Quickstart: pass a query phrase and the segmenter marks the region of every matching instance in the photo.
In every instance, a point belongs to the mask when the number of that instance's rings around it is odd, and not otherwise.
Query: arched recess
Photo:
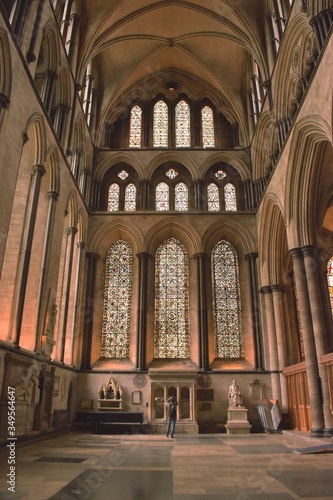
[[[132,222],[117,217],[101,227],[93,234],[88,246],[88,253],[98,256],[96,264],[96,269],[94,287],[94,312],[92,338],[91,353],[91,361],[94,366],[102,366],[106,369],[113,369],[117,367],[128,368],[132,368],[135,361],[136,353],[137,331],[137,313],[139,300],[138,295],[139,266],[137,255],[144,252],[144,240],[143,235],[138,227]],[[131,287],[132,293],[131,300],[130,323],[130,334],[129,357],[122,359],[101,359],[102,333],[104,297],[106,282],[106,262],[108,250],[116,241],[123,241],[130,247],[132,258],[132,266]]]
[[[322,158],[327,142],[331,143],[332,139],[332,131],[331,127],[323,118],[316,115],[310,115],[298,122],[295,127],[291,145],[289,161],[293,166],[293,172],[288,171],[286,181],[286,220],[288,224],[288,237],[289,247],[291,248],[314,243],[316,239],[316,229],[321,226],[317,219],[318,186],[321,178]]]
[[[290,92],[291,86],[287,85],[289,92],[285,91],[287,83],[293,75],[297,75],[299,79],[303,77],[302,70],[302,61],[301,56],[305,51],[304,46],[308,44],[308,40],[314,37],[314,33],[309,23],[309,19],[305,13],[298,13],[292,20],[284,36],[283,44],[281,46],[272,89],[272,96],[276,121],[287,116],[290,110]]]
[[[11,56],[10,49],[8,41],[8,36],[6,31],[0,27],[0,131],[3,120],[5,108],[6,109],[10,102],[11,91],[12,85],[12,73]]]
[[[18,338],[21,346],[34,350],[37,297],[34,291],[38,287],[39,273],[42,256],[47,210],[47,195],[50,185],[50,172],[44,169],[46,153],[46,136],[44,120],[41,115],[36,114],[31,116],[24,131],[25,137],[28,139],[22,150],[11,214],[4,258],[0,291],[0,295],[5,297],[4,302],[7,306],[2,316],[4,336],[12,340],[12,335]]]
[[[274,158],[277,154],[278,150],[277,136],[274,121],[274,117],[272,111],[265,111],[260,117],[256,130],[252,146],[252,157],[253,179],[255,181],[268,176],[270,171],[274,165]]]
[[[241,224],[227,217],[221,217],[220,219],[209,226],[203,234],[200,251],[206,258],[205,262],[206,278],[205,282],[207,309],[208,333],[209,362],[213,369],[243,369],[252,368],[255,363],[255,348],[254,343],[250,301],[248,299],[251,293],[250,288],[249,268],[245,256],[256,252],[256,247],[254,238],[247,229]],[[241,335],[244,354],[244,359],[221,359],[215,358],[215,323],[213,313],[213,304],[214,300],[213,289],[213,277],[212,256],[215,246],[225,240],[231,247],[235,253],[237,261],[239,281],[237,283],[240,295],[239,316],[241,327]]]
[[[147,164],[146,169],[146,178],[150,179],[157,168],[162,164],[175,162],[183,165],[187,168],[191,175],[192,179],[196,179],[198,174],[198,166],[196,162],[185,154],[174,152],[164,152],[159,154],[155,157]]]
[[[243,160],[236,155],[231,152],[221,151],[217,153],[213,153],[206,158],[199,167],[199,178],[203,179],[209,168],[216,163],[224,162],[229,164],[237,170],[241,177],[242,181],[244,181],[250,178],[250,174],[249,167],[247,164],[247,159],[243,158]]]
[[[63,224],[63,229],[59,263],[58,280],[56,293],[57,319],[55,330],[55,337],[56,343],[53,355],[54,359],[68,364],[72,364],[73,348],[73,315],[76,292],[75,288],[77,275],[78,249],[77,245],[78,241],[78,229],[79,211],[77,193],[73,190],[68,196]]]
[[[143,161],[136,156],[134,159],[133,154],[122,152],[116,154],[116,156],[109,158],[103,160],[98,164],[94,173],[94,180],[101,182],[103,179],[107,171],[114,166],[120,163],[128,164],[136,171],[140,180],[146,178],[146,166]]]

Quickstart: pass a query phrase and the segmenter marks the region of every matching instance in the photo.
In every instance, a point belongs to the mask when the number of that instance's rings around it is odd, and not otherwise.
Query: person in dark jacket
[[[171,436],[171,438],[174,438],[174,434],[176,421],[177,417],[177,407],[178,403],[175,398],[172,396],[166,400],[167,413],[168,421],[167,426],[166,437],[169,437],[169,433]]]

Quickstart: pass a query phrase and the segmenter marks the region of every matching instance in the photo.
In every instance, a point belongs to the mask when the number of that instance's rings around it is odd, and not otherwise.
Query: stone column
[[[250,293],[251,309],[252,327],[254,344],[255,356],[255,366],[257,370],[263,370],[262,342],[261,325],[260,321],[259,308],[258,285],[257,272],[256,261],[258,254],[254,252],[249,254],[245,255],[245,259],[248,263],[249,272],[250,280]]]
[[[60,142],[62,143],[63,139],[63,135],[65,130],[65,122],[66,114],[69,110],[68,107],[63,104],[59,103],[55,108],[55,114],[53,123],[56,134]]]
[[[311,410],[312,423],[311,436],[315,437],[323,435],[324,421],[323,411],[321,397],[321,390],[319,382],[319,377],[317,357],[315,345],[308,291],[306,277],[302,252],[298,247],[291,250],[297,294],[299,306],[299,313],[303,336],[303,341],[309,398]]]
[[[56,73],[53,72],[49,70],[47,70],[44,75],[42,87],[41,92],[41,98],[48,114],[50,114],[53,96],[55,84],[57,77]]]
[[[203,253],[199,253],[194,256],[197,261],[198,289],[198,313],[199,335],[199,365],[201,370],[205,371],[209,370],[208,341],[208,332],[207,309],[207,302],[206,279],[206,262],[207,256]]]
[[[79,329],[80,325],[80,317],[79,310],[81,290],[82,276],[83,259],[85,252],[85,242],[78,242],[76,246],[77,246],[78,252],[77,267],[75,289],[74,310],[73,314],[74,322],[73,320],[72,341],[72,349],[71,347],[72,356],[71,365],[76,366],[77,357],[77,353],[75,351],[75,332]]]
[[[146,179],[144,179],[140,181],[140,188],[141,200],[141,204],[140,209],[143,210],[148,210],[149,208],[149,181]]]
[[[35,352],[40,352],[41,346],[41,339],[43,323],[41,315],[42,313],[42,307],[45,295],[45,283],[47,270],[49,261],[49,257],[52,243],[52,235],[56,202],[58,198],[58,193],[54,191],[49,191],[49,205],[45,236],[41,270],[38,294],[37,307],[36,319],[35,342]]]
[[[74,57],[77,39],[78,33],[78,28],[80,19],[78,14],[76,13],[72,13],[70,19],[70,35],[68,40],[66,40],[66,46],[68,43],[68,50],[67,52],[70,65],[72,65]]]
[[[275,322],[276,333],[277,343],[277,351],[278,355],[279,369],[282,370],[286,365],[286,334],[284,318],[283,303],[283,291],[281,285],[275,284],[277,285],[271,285]],[[281,405],[283,413],[288,413],[288,402],[287,383],[286,379],[282,373],[280,373],[281,398]]]
[[[27,61],[30,63],[36,60],[36,56],[35,52],[37,39],[39,33],[41,20],[43,13],[44,8],[45,0],[39,0],[36,17],[35,19],[32,36],[31,39],[29,48],[27,53],[26,56]]]
[[[81,369],[89,370],[91,367],[91,357],[92,339],[93,325],[94,309],[95,289],[96,273],[97,261],[100,255],[92,253],[87,253],[86,256],[88,260],[86,286],[85,309],[85,318],[83,326],[83,335],[81,363]]]
[[[196,210],[200,211],[204,209],[203,203],[204,193],[204,181],[200,179],[198,179],[194,181],[195,196],[194,203],[195,201],[195,207],[194,205],[195,210]]]
[[[73,256],[75,235],[77,232],[77,227],[71,227],[67,229],[68,238],[68,242],[67,247],[68,249],[66,257],[65,268],[66,269],[64,279],[64,293],[63,297],[64,299],[62,307],[63,312],[62,315],[60,327],[60,343],[58,352],[59,352],[60,361],[63,362],[64,361],[67,326],[68,314],[72,272]]]
[[[275,323],[273,302],[272,297],[272,291],[270,286],[266,286],[260,289],[263,294],[266,314],[266,315],[269,358],[269,368],[271,373],[272,385],[272,390],[273,398],[278,399],[281,403],[281,390],[278,357],[277,344]]]
[[[252,180],[248,179],[244,181],[243,182],[244,193],[245,203],[245,209],[247,210],[251,210],[252,208],[251,189],[251,181]]]
[[[328,352],[325,323],[323,313],[319,278],[318,273],[321,272],[321,262],[315,259],[315,254],[318,249],[310,244],[301,248],[304,259],[304,264],[307,282],[313,329],[316,352],[317,353],[319,377],[321,382],[324,423],[324,436],[329,437],[333,435],[333,425],[330,404],[329,383],[325,366],[319,362],[321,357]]]
[[[147,275],[149,254],[144,252],[137,254],[139,275],[138,284],[138,296],[137,319],[137,339],[136,362],[136,368],[139,370],[146,370],[146,333],[147,311]]]
[[[44,166],[38,164],[33,167],[34,174],[31,191],[32,192],[30,208],[27,218],[26,235],[23,247],[22,258],[22,264],[21,271],[17,288],[18,290],[18,295],[15,313],[14,327],[13,330],[13,342],[15,345],[19,345],[22,323],[26,290],[31,254],[32,245],[37,212],[42,176],[46,173]]]

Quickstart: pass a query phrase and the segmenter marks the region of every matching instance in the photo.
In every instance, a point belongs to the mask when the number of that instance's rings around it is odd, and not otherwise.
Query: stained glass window
[[[132,285],[132,252],[128,244],[122,240],[117,240],[110,248],[107,254],[104,296],[103,318],[102,331],[102,344],[101,355],[110,358],[124,358],[129,356],[130,330],[131,297]]]
[[[122,180],[125,180],[128,176],[129,175],[127,171],[123,170],[122,171],[118,173],[118,177]]]
[[[119,209],[119,204],[120,188],[118,184],[114,183],[110,185],[108,195],[108,211],[118,211]]]
[[[214,118],[212,109],[208,106],[204,106],[201,111],[202,133],[202,140],[203,148],[215,147],[214,126]]]
[[[154,105],[153,126],[153,147],[168,147],[168,106],[164,101],[160,100]]]
[[[222,170],[219,170],[214,173],[216,174],[214,174],[217,179],[222,180],[226,177],[226,173]]]
[[[135,211],[136,209],[136,186],[132,183],[131,183],[126,186],[125,191],[125,197],[124,210],[127,211]]]
[[[190,338],[189,327],[189,297],[188,256],[185,248],[177,239],[171,238],[163,243],[156,252],[155,283],[155,358],[185,358],[189,357]]]
[[[175,210],[182,211],[187,211],[188,209],[188,188],[186,184],[184,183],[178,183],[175,187]]]
[[[169,209],[169,187],[166,183],[162,182],[156,186],[156,210],[159,211],[168,211]]]
[[[236,192],[235,187],[230,183],[229,183],[224,186],[225,209],[225,210],[230,211],[237,211]]]
[[[207,189],[207,193],[208,211],[219,211],[220,209],[219,194],[219,190],[216,184],[212,183],[208,185]]]
[[[166,174],[165,175],[170,179],[172,180],[176,178],[178,176],[178,172],[175,169],[171,168],[166,172]]]
[[[327,275],[329,294],[331,307],[332,315],[333,317],[333,256],[329,261],[327,267]]]
[[[215,332],[215,355],[219,358],[243,358],[243,346],[241,328],[241,310],[239,286],[239,278],[238,263],[236,253],[232,246],[227,241],[221,240],[213,249],[211,261],[212,277],[213,299],[214,326]]]
[[[177,104],[175,108],[175,123],[176,145],[177,148],[187,147],[191,146],[190,119],[190,106],[184,100],[180,100]]]
[[[142,110],[140,106],[136,105],[131,109],[130,120],[130,126],[129,143],[129,147],[134,147],[141,148],[142,123]]]

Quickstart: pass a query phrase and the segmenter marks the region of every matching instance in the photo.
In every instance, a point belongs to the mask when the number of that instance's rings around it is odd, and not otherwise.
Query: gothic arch
[[[277,141],[273,114],[271,111],[266,111],[260,116],[253,142],[252,151],[253,181],[268,176],[267,168],[272,167],[272,159],[269,157],[277,152],[277,146],[276,139]]]
[[[321,117],[316,115],[312,115],[300,120],[295,126],[295,131],[293,136],[290,150],[289,163],[293,165],[293,173],[289,170],[286,180],[287,187],[285,196],[287,209],[286,214],[286,220],[289,226],[288,237],[290,248],[313,243],[315,238],[315,228],[317,227],[316,212],[318,180],[320,177],[320,172],[318,169],[321,151],[320,144],[327,141],[331,142],[332,130],[329,124]]]
[[[245,161],[241,159],[235,155],[231,152],[223,151],[219,151],[208,156],[199,167],[200,177],[198,178],[204,179],[205,175],[211,166],[218,162],[223,162],[227,163],[233,167],[237,170],[241,177],[242,181],[244,181],[250,178],[249,168]]]
[[[209,226],[204,233],[202,237],[201,247],[199,251],[210,255],[212,250],[216,243],[222,239],[227,240],[236,250],[239,257],[256,251],[256,247],[253,238],[245,227],[237,221],[221,216],[219,220]]]
[[[169,162],[174,162],[179,163],[183,165],[187,168],[191,175],[192,179],[196,179],[198,171],[198,166],[195,161],[180,152],[179,153],[175,152],[169,152],[164,152],[159,154],[154,158],[148,164],[146,168],[146,174],[148,179],[152,179],[151,178],[154,172],[160,165]]]
[[[165,240],[169,238],[174,238],[182,242],[186,249],[190,257],[199,252],[200,250],[200,237],[199,235],[192,225],[185,221],[174,217],[168,217],[162,221],[158,222],[149,229],[145,237],[145,243],[146,251],[150,254],[154,256],[159,245]]]
[[[99,228],[92,237],[88,245],[89,250],[88,251],[105,257],[110,246],[113,242],[119,239],[122,239],[126,241],[131,245],[134,254],[144,251],[143,235],[135,224],[120,218],[116,218]]]
[[[146,177],[146,167],[142,161],[137,157],[134,158],[132,154],[122,153],[117,153],[117,155],[112,158],[107,158],[101,161],[101,162],[97,167],[94,173],[94,179],[101,182],[108,170],[119,163],[123,163],[127,164],[133,168],[137,173],[140,181]]]
[[[0,27],[0,108],[6,108],[9,104],[12,86],[12,71],[11,54],[9,45],[7,32]]]

